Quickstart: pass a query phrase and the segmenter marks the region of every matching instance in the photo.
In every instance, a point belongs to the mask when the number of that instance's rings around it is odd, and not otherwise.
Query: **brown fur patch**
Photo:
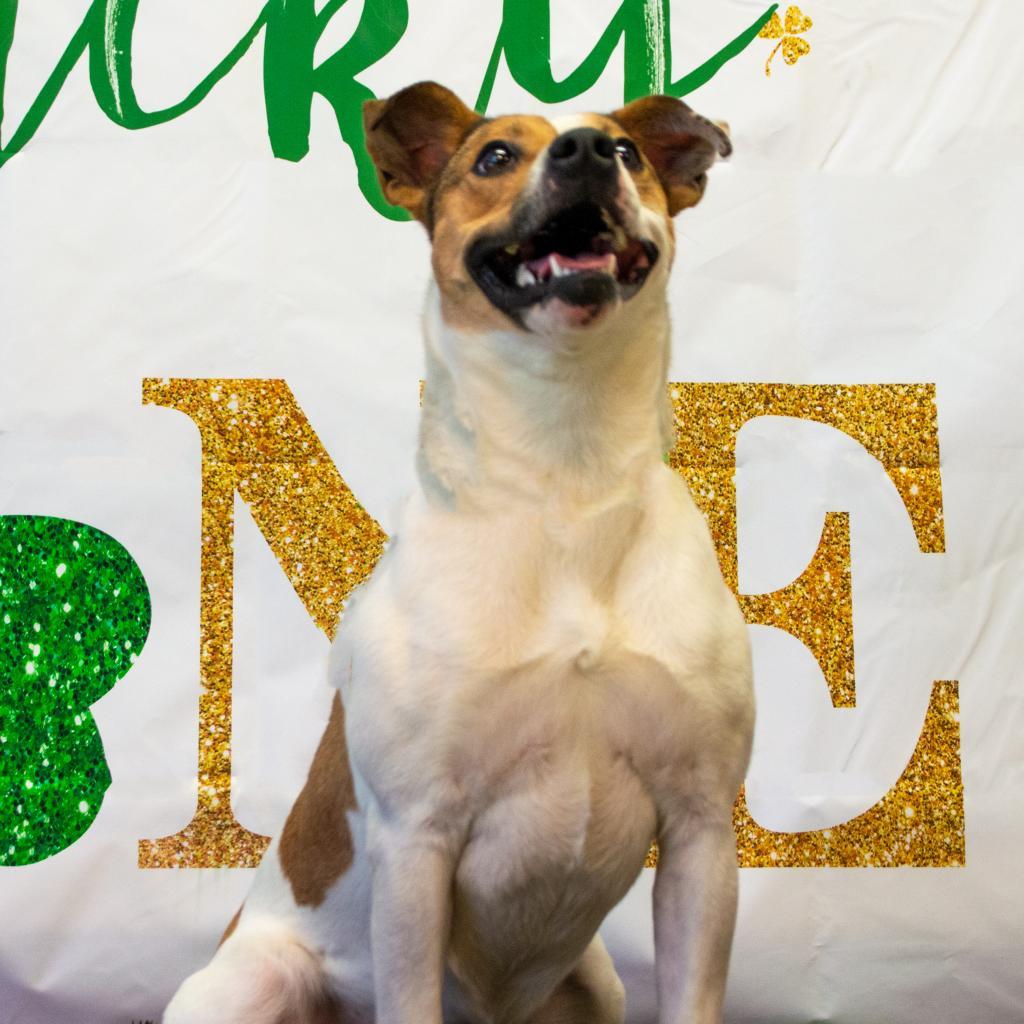
[[[556,136],[555,127],[543,117],[531,115],[499,117],[477,126],[466,138],[441,175],[433,201],[434,219],[432,262],[441,290],[442,311],[446,321],[457,327],[477,331],[508,330],[511,325],[506,315],[494,307],[473,281],[464,263],[464,255],[472,239],[481,234],[498,233],[509,221],[513,206],[524,190],[534,163]],[[481,178],[471,170],[481,150],[491,141],[507,141],[516,147],[519,158],[507,172]]]
[[[626,131],[643,155],[645,164],[657,174],[662,186],[670,217],[702,199],[706,183],[706,173],[717,156],[728,156],[732,148],[728,136],[719,126],[698,114],[677,98],[665,96],[647,96],[632,102],[612,113],[609,119]]]
[[[353,843],[345,812],[357,807],[348,756],[344,727],[344,713],[339,693],[333,699],[329,721],[314,757],[306,783],[290,812],[284,826],[278,851],[282,869],[291,886],[295,900],[300,905],[315,907],[322,903],[329,888],[349,867],[353,858]]]
[[[465,106],[454,93],[434,82],[421,82],[404,89],[385,100],[369,100],[362,107],[367,150],[374,162],[383,193],[389,202],[403,207],[430,227],[429,204],[431,192],[443,168],[472,127],[481,121],[480,116]]]
[[[667,213],[669,206],[668,196],[656,169],[644,153],[643,139],[633,137],[615,117],[610,115],[594,115],[588,119],[592,126],[601,130],[616,140],[623,138],[630,139],[637,147],[643,166],[630,172],[641,201],[644,206],[661,213]]]

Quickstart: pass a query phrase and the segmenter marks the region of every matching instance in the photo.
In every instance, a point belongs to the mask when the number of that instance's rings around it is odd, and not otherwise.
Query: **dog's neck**
[[[669,318],[663,290],[638,297],[605,324],[580,333],[573,349],[516,332],[476,334],[462,333],[442,319],[436,288],[432,287],[425,312],[426,368],[417,470],[427,500],[460,512],[489,511],[566,502],[587,507],[633,494],[673,441],[672,417],[666,389],[669,354]]]

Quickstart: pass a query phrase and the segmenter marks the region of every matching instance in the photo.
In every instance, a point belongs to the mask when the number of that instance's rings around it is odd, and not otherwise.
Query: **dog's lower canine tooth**
[[[516,284],[521,287],[532,285],[536,283],[536,278],[530,269],[524,264],[520,264],[517,269],[516,274]]]
[[[564,267],[559,263],[555,254],[550,255],[550,263],[552,275],[556,277],[564,276],[570,273],[569,269]]]

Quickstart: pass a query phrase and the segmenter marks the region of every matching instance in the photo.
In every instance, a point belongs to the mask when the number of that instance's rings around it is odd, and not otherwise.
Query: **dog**
[[[754,719],[750,652],[742,612],[722,578],[708,529],[682,478],[664,463],[674,422],[666,388],[671,338],[665,287],[674,253],[673,216],[700,201],[712,163],[732,150],[727,132],[673,97],[643,97],[608,115],[480,117],[444,87],[427,81],[364,105],[366,141],[385,196],[427,227],[433,272],[424,315],[426,367],[417,468],[419,484],[371,578],[351,595],[328,661],[334,708],[303,790],[211,963],[185,981],[164,1014],[170,1024],[623,1024],[624,989],[597,929],[641,873],[653,837],[659,842],[653,906],[659,1024],[719,1022],[734,926],[738,872],[731,809],[748,764]]]

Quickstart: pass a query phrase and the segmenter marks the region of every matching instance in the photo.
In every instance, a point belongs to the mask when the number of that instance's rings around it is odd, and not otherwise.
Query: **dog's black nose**
[[[565,132],[554,140],[548,150],[549,172],[558,177],[570,177],[577,178],[584,175],[604,177],[616,172],[615,144],[611,137],[598,129],[585,127]]]

